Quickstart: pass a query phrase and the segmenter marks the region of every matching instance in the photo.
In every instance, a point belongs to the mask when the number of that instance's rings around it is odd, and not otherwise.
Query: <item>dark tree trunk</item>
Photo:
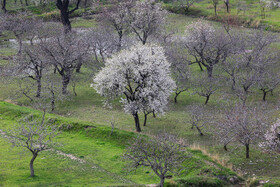
[[[30,176],[33,177],[34,177],[34,169],[33,164],[38,154],[39,153],[34,152],[33,155],[33,156],[30,162]]]
[[[51,90],[52,97],[51,98],[51,111],[54,111],[55,109],[55,95],[53,90]]]
[[[137,132],[141,132],[140,124],[139,119],[138,113],[137,112],[133,114],[134,119],[135,123],[136,130]]]
[[[67,94],[67,88],[70,81],[70,77],[66,75],[65,75],[61,78],[63,78],[62,83],[62,94],[65,95]]]
[[[214,67],[211,66],[207,67],[207,69],[208,77],[211,78],[213,74],[213,68]]]
[[[266,97],[267,93],[264,89],[263,91],[263,101],[266,101]]]
[[[87,6],[87,4],[88,0],[85,0],[84,3],[85,9]]]
[[[179,92],[176,91],[175,93],[174,102],[177,103],[177,100],[178,96],[184,91],[179,91]]]
[[[160,182],[159,187],[164,187],[164,182],[165,178],[163,177],[161,177],[161,181]]]
[[[200,62],[198,62],[198,64],[200,68],[201,71],[203,71],[203,68]]]
[[[5,14],[7,12],[6,5],[6,0],[3,0],[2,5],[2,9],[4,12]]]
[[[153,112],[153,117],[156,118],[155,110],[153,110],[153,111],[152,114]]]
[[[79,73],[80,73],[81,68],[83,64],[81,59],[78,59],[78,63],[76,68],[76,72]]]
[[[77,0],[76,5],[76,7],[70,11],[69,10],[69,0],[57,0],[56,4],[57,8],[60,10],[61,17],[61,21],[64,27],[64,32],[67,33],[71,31],[71,23],[69,19],[69,15],[79,8],[79,3],[80,5],[81,0]]]
[[[147,118],[147,117],[149,113],[144,113],[144,121],[143,126],[146,126]]]
[[[217,16],[217,5],[215,4],[214,6],[215,16]]]
[[[207,103],[208,105],[208,102],[210,98],[210,96],[206,96],[205,106]]]
[[[42,88],[41,81],[41,77],[37,77],[37,92],[36,97],[40,97],[41,95],[41,86]]]
[[[204,135],[199,127],[196,125],[197,130],[202,137]]]
[[[25,0],[26,7],[27,6],[29,6],[28,1],[29,0]]]
[[[232,78],[232,85],[231,89],[234,90],[236,89],[236,83],[235,78]]]
[[[224,150],[227,151],[228,151],[227,146],[227,144],[224,144]]]
[[[68,6],[67,7],[63,7],[60,11],[61,15],[61,21],[64,27],[64,32],[67,33],[71,31],[72,27],[71,28],[71,23],[69,19]]]
[[[249,158],[249,144],[244,145],[246,146],[246,158]]]

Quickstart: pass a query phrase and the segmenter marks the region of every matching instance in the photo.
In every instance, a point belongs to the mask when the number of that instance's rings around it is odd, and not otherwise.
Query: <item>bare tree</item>
[[[71,14],[78,9],[79,9],[79,7],[81,0],[76,0],[76,2],[75,7],[71,10],[69,10],[70,2],[70,0],[56,0],[56,5],[57,7],[60,11],[61,17],[61,21],[64,27],[65,34],[66,33],[67,33],[71,31],[71,23],[69,19],[70,14]]]
[[[262,73],[259,81],[258,82],[258,87],[263,93],[263,101],[266,101],[266,97],[269,92],[273,93],[273,89],[274,91],[276,87],[279,86],[280,82],[279,72],[278,74],[277,72],[270,70],[272,71]]]
[[[5,136],[12,144],[13,146],[26,148],[27,149],[31,152],[33,156],[30,162],[30,173],[31,177],[34,177],[34,168],[33,164],[39,153],[40,152],[51,148],[53,144],[53,140],[58,134],[58,130],[56,126],[54,125],[52,121],[46,121],[45,118],[45,112],[44,110],[43,115],[41,120],[36,119],[35,116],[28,116],[25,118],[20,122],[20,126],[17,126],[7,133],[7,136]]]
[[[110,7],[106,7],[100,15],[100,19],[102,24],[105,20],[105,22],[112,26],[117,33],[118,35],[118,44],[117,44],[119,51],[122,47],[123,39],[124,35],[128,33],[129,29],[129,12],[132,10],[130,10],[133,6],[134,5],[133,1],[129,0],[110,0]]]
[[[35,81],[36,81],[37,85],[37,90],[36,97],[40,97],[41,96],[42,82],[42,78],[45,70],[46,71],[47,71],[47,67],[50,65],[45,59],[43,55],[43,51],[40,49],[40,45],[24,45],[22,54],[20,56],[16,57],[13,64],[12,63],[13,68],[16,68],[16,74],[19,76],[25,76],[30,78]]]
[[[214,8],[215,15],[217,16],[217,5],[218,5],[220,0],[211,0],[211,2]]]
[[[224,0],[224,5],[225,3],[227,13],[231,12],[230,11],[230,4],[229,0]]]
[[[192,125],[191,128],[191,129],[196,128],[199,134],[202,136],[204,135],[202,131],[202,128],[206,125],[206,121],[210,120],[209,119],[209,115],[208,117],[207,112],[205,106],[196,105],[192,105],[187,107],[187,111],[189,114],[190,119],[189,119],[188,123]]]
[[[220,139],[227,145],[227,143],[225,142],[236,141],[240,143],[245,146],[246,150],[246,158],[249,158],[250,146],[251,144],[255,144],[262,138],[264,134],[264,130],[268,127],[268,123],[269,123],[265,108],[262,106],[252,107],[254,106],[246,106],[240,103],[235,105],[235,106],[231,108],[226,110],[225,115],[217,122],[218,130],[217,132]]]
[[[135,5],[129,12],[129,26],[132,32],[136,34],[138,40],[142,42],[144,46],[146,44],[147,40],[151,35],[155,34],[162,24],[164,24],[166,16],[167,16],[167,12],[161,8],[161,4],[157,3],[156,4],[154,0],[146,0],[142,1],[137,1]]]
[[[2,3],[2,9],[4,12],[5,14],[7,12],[6,5],[6,0],[3,0]]]
[[[193,78],[194,94],[198,94],[198,95],[206,98],[205,104],[207,104],[208,103],[211,96],[212,95],[219,89],[219,79],[216,77],[212,77],[210,78],[202,74],[195,77],[193,75]]]
[[[67,94],[67,88],[74,70],[78,67],[77,66],[80,62],[79,60],[83,59],[87,56],[89,48],[88,42],[85,41],[85,38],[81,37],[78,36],[72,33],[73,34],[69,34],[66,36],[58,36],[54,37],[46,42],[44,46],[42,46],[42,48],[46,57],[50,63],[54,66],[55,70],[56,71],[61,75],[62,81],[62,92],[64,95]]]
[[[185,45],[188,50],[190,55],[194,57],[195,61],[189,64],[193,64],[197,63],[200,67],[201,70],[203,70],[201,65],[203,65],[207,70],[209,77],[212,77],[214,68],[218,63],[224,62],[231,52],[231,40],[223,30],[218,30],[208,23],[204,21],[200,20],[187,26],[186,32],[186,36],[184,40]]]
[[[190,7],[191,7],[196,3],[198,3],[202,0],[173,0],[174,3],[178,4],[178,5],[181,9],[182,7],[185,13],[189,12]]]
[[[24,35],[31,31],[35,28],[36,23],[35,19],[31,18],[28,18],[28,15],[25,13],[19,13],[15,14],[6,14],[1,16],[0,19],[0,30],[3,31],[11,31],[15,36],[17,40],[18,44],[18,54],[20,54],[22,50]]]
[[[105,62],[105,59],[109,57],[120,48],[119,47],[118,41],[116,36],[113,32],[112,29],[104,27],[105,26],[100,26],[93,29],[88,33],[87,34],[87,39],[89,43],[90,49],[92,49],[92,52],[94,56],[95,60],[100,66],[104,66]]]
[[[155,138],[148,140],[140,136],[134,140],[132,144],[128,148],[127,152],[125,153],[124,158],[130,161],[131,166],[129,167],[136,169],[142,166],[146,167],[150,167],[156,175],[160,178],[160,182],[159,186],[162,187],[164,186],[164,181],[170,171],[172,173],[179,169],[181,165],[187,158],[187,156],[183,148],[180,144],[177,144],[174,138],[167,134],[157,135]]]
[[[169,44],[166,48],[165,52],[169,62],[171,63],[172,76],[175,81],[177,86],[175,92],[174,102],[177,103],[177,99],[180,94],[188,90],[191,86],[190,79],[191,74],[188,65],[188,56],[186,52],[181,44],[177,42],[172,42],[174,43],[169,43]]]

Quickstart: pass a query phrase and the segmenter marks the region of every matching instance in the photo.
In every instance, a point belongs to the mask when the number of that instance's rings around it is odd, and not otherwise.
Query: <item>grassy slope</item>
[[[246,10],[244,14],[244,12],[237,13],[237,4],[238,0],[231,0],[230,3],[230,7],[231,15],[238,16],[247,23],[250,23],[252,27],[256,27],[260,26],[259,22],[260,23],[264,24],[267,29],[280,31],[280,8],[271,10],[270,9],[266,9],[266,17],[262,18],[260,14],[260,8],[259,1],[253,0],[244,0],[246,3],[248,10]],[[214,10],[213,6],[209,0],[204,0],[202,1],[194,4],[194,6],[190,8],[189,15],[198,16],[205,16],[209,18],[214,19],[215,13],[214,15]],[[225,5],[224,4],[221,0],[217,7],[217,12],[218,16],[222,16],[227,14],[226,11]],[[166,5],[169,6],[171,5]]]
[[[154,134],[160,131],[166,131],[184,138],[191,144],[196,143],[207,146],[206,149],[212,153],[218,153],[219,155],[228,157],[229,161],[233,163],[234,167],[240,169],[249,175],[249,176],[254,174],[260,178],[269,179],[276,181],[280,181],[279,175],[280,169],[277,163],[280,162],[279,158],[270,157],[269,155],[263,154],[253,148],[252,151],[252,158],[249,160],[244,158],[244,151],[242,147],[240,148],[230,147],[231,152],[225,153],[220,146],[215,142],[210,134],[206,134],[204,137],[200,137],[195,130],[191,130],[189,124],[187,124],[188,118],[188,113],[185,109],[187,105],[197,103],[204,103],[204,98],[188,93],[184,93],[179,98],[179,102],[176,106],[172,101],[169,107],[169,112],[165,115],[154,119],[150,115],[147,127],[143,128],[144,133],[149,134]],[[113,116],[117,122],[116,127],[127,131],[134,131],[133,119],[130,115],[124,114],[118,101],[114,101],[114,110],[109,110],[102,107],[102,98],[97,94],[88,86],[93,82],[88,72],[84,68],[79,76],[80,81],[77,87],[78,96],[58,106],[56,113],[69,117],[75,118],[106,126],[110,126],[110,120]],[[169,19],[170,20],[169,27],[175,27],[182,31],[187,23],[194,20],[194,19],[180,15],[171,15]],[[0,98],[6,98],[11,90],[17,85],[13,84],[8,86],[5,84],[0,84],[1,89]],[[210,111],[213,106],[219,106],[221,95],[216,94],[210,100],[209,107]],[[278,92],[273,96],[268,95],[268,101],[271,106],[274,107],[273,103],[279,102],[279,94]],[[90,27],[90,23],[79,18],[75,23],[77,27],[83,26],[86,27]],[[261,101],[261,93],[259,92],[252,98],[255,100]],[[28,101],[23,99],[16,101],[20,103],[28,105]],[[71,152],[77,148],[70,146],[68,151]],[[1,53],[5,54],[9,53],[9,49],[3,52],[1,48]],[[193,70],[198,72],[197,66],[193,66]],[[87,154],[81,154],[76,156],[83,156]],[[14,123],[14,121],[10,121],[9,124]]]
[[[56,149],[83,159],[87,162],[81,163],[59,155],[52,151],[45,151],[41,153],[35,162],[35,168],[36,178],[29,178],[28,164],[31,156],[29,152],[24,152],[19,148],[11,148],[4,138],[0,136],[0,159],[0,164],[1,168],[0,175],[0,185],[9,186],[30,186],[69,185],[73,186],[94,185],[94,186],[146,184],[159,182],[149,169],[145,168],[128,174],[124,170],[126,166],[121,157],[125,150],[126,144],[135,137],[135,133],[116,130],[110,137],[110,128],[90,123],[62,117],[55,115],[47,115],[48,118],[55,118],[57,122],[64,130],[57,139],[59,145]],[[197,176],[210,179],[216,183],[222,183],[215,176],[225,176],[229,177],[235,175],[234,173],[213,161],[207,156],[203,155],[200,151],[187,150],[193,157],[184,163],[184,168],[177,178],[193,178]],[[6,130],[13,128],[17,120],[29,114],[39,115],[41,113],[31,109],[10,104],[4,102],[0,102],[0,129]],[[92,129],[87,127],[92,125]]]

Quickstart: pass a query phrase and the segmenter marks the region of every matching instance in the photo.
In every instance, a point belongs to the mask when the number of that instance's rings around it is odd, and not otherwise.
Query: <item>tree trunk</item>
[[[215,16],[217,16],[217,5],[215,4],[214,6]]]
[[[34,152],[36,153],[33,153],[33,156],[30,162],[30,176],[33,177],[34,177],[34,169],[33,164],[38,154],[39,153]]]
[[[244,145],[246,146],[246,158],[249,158],[249,144]]]
[[[55,109],[55,95],[53,90],[51,90],[52,97],[51,98],[51,111],[53,112]]]
[[[227,151],[228,151],[227,146],[227,144],[224,144],[224,150]]]
[[[177,103],[177,97],[178,97],[180,93],[174,93],[176,94],[174,98],[174,102]]]
[[[27,6],[29,6],[28,1],[29,0],[25,0],[26,7]]]
[[[206,96],[205,106],[207,103],[208,105],[208,102],[210,98],[210,96]]]
[[[203,71],[203,68],[200,62],[198,62],[198,64],[200,68],[201,71]]]
[[[236,89],[236,83],[235,78],[232,78],[232,85],[231,89],[234,90]]]
[[[80,73],[80,70],[83,64],[82,62],[82,58],[81,60],[79,57],[78,62],[76,69],[76,72],[79,73]]]
[[[138,113],[137,112],[133,114],[133,115],[135,122],[136,131],[139,132],[141,132],[140,124],[139,119]]]
[[[37,78],[37,92],[36,97],[40,97],[41,95],[41,86],[42,88],[41,82],[41,78],[39,75]]]
[[[165,178],[163,177],[161,177],[161,181],[160,182],[159,187],[164,187],[164,182]]]
[[[71,32],[72,26],[71,28],[71,23],[69,19],[69,14],[67,10],[64,9],[66,8],[62,8],[61,13],[61,20],[64,27],[64,32],[67,33]]]
[[[263,101],[266,101],[266,97],[267,93],[264,89],[263,91]]]
[[[2,9],[4,12],[5,14],[7,12],[6,5],[6,0],[3,0],[2,5]]]
[[[207,67],[207,69],[208,77],[211,78],[213,74],[213,68],[214,67],[211,66]]]
[[[156,118],[155,110],[153,110],[153,117]]]
[[[143,126],[146,126],[147,118],[147,117],[149,113],[144,113],[144,121]]]
[[[70,77],[66,75],[63,76],[62,85],[62,94],[65,95],[67,94],[67,88],[70,81]]]
[[[18,50],[18,54],[21,54],[22,50],[22,44],[23,46],[22,41],[22,40],[20,36],[19,35],[15,35],[18,42],[19,47],[18,45],[19,49]]]
[[[204,135],[199,127],[196,125],[196,127],[200,135],[203,136]]]

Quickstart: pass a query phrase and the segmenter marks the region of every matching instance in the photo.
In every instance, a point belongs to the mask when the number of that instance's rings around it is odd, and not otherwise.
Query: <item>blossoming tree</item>
[[[168,98],[176,86],[170,75],[170,65],[165,56],[163,48],[155,45],[145,45],[139,44],[127,50],[124,50],[107,60],[104,68],[95,76],[94,80],[95,84],[94,87],[99,94],[109,99],[121,96],[125,96],[125,98],[121,98],[121,103],[123,103],[124,111],[133,115],[137,132],[141,132],[138,113],[144,111],[153,110],[157,113],[163,113],[168,102]]]

